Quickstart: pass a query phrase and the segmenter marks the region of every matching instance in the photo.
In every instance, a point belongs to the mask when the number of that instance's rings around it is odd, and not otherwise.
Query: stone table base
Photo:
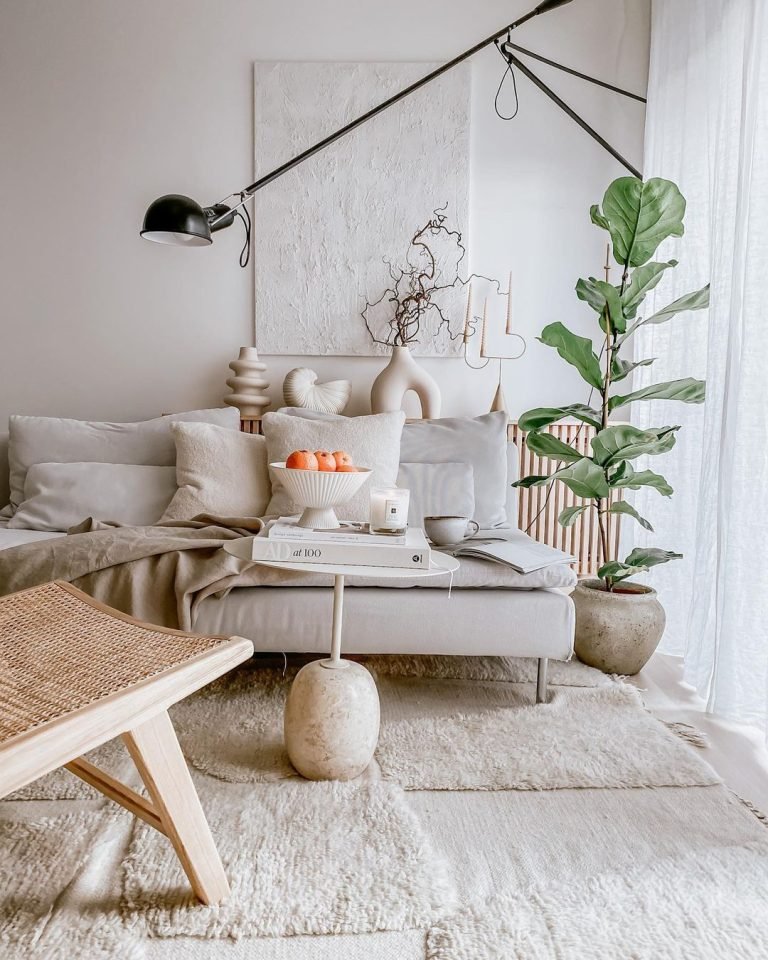
[[[352,661],[331,659],[306,664],[297,675],[288,696],[284,721],[285,743],[290,760],[299,773],[310,780],[349,780],[358,777],[369,765],[378,741],[380,713],[378,692],[373,678],[365,667]]]

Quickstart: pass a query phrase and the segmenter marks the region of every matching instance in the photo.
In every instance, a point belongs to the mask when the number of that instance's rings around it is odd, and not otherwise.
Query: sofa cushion
[[[262,429],[267,441],[268,463],[285,461],[292,451],[299,449],[320,450],[347,450],[356,465],[371,469],[372,475],[352,500],[338,509],[340,518],[365,522],[369,519],[370,488],[379,485],[392,485],[396,483],[400,456],[400,443],[405,415],[400,411],[369,416],[319,420],[268,412],[262,419]],[[277,476],[272,479],[272,496],[266,512],[270,515],[288,516],[302,512],[291,500]]]
[[[370,588],[355,589],[345,604],[343,654],[384,653],[570,658],[574,631],[574,609],[572,599],[552,590],[495,591],[467,590],[448,598],[447,590],[425,589],[401,591],[394,601],[390,590]],[[253,640],[256,651],[315,652],[327,655],[329,647],[329,623],[330,611],[328,589],[296,589],[287,602],[284,589],[260,587],[233,590],[226,595],[209,596],[196,607],[193,630],[208,634],[245,636]]]
[[[4,522],[0,522],[0,550],[8,549],[14,547],[30,543],[48,539],[53,539],[67,535],[60,532],[51,532],[35,531],[24,529],[9,529]]]
[[[153,466],[89,462],[85,463],[40,463],[31,465],[26,475],[24,499],[8,523],[9,529],[25,529],[43,531],[64,531],[89,517],[129,525],[151,525],[158,521],[176,491],[175,467],[169,466]]]
[[[163,515],[163,520],[189,520],[200,514],[223,517],[259,517],[264,515],[271,495],[271,488],[267,462],[267,443],[265,437],[222,428],[213,424],[193,423],[173,423],[171,427],[176,443],[176,481],[178,489]]]
[[[47,417],[11,416],[9,422],[10,505],[14,510],[23,500],[26,475],[31,464],[57,462],[64,463],[85,462],[169,466],[175,465],[175,446],[169,425],[177,420],[212,423],[233,429],[239,429],[239,412],[234,408],[228,408],[191,411],[139,422],[121,423],[99,422]]]
[[[507,415],[503,412],[494,412],[474,418],[462,417],[408,422],[403,431],[401,445],[401,462],[466,462],[471,464],[473,469],[475,510],[473,519],[483,528],[504,527],[508,521],[506,510],[508,480],[507,471]]]
[[[397,481],[398,486],[410,490],[408,521],[411,526],[424,527],[424,516],[464,516],[471,519],[474,514],[474,491],[473,470],[471,464],[465,463],[400,463]]]
[[[377,580],[375,576],[356,576],[352,574],[345,576],[345,585],[351,587],[378,587],[388,589],[408,589],[412,588],[442,590],[509,590],[572,589],[577,584],[577,576],[569,564],[559,563],[524,575],[505,565],[476,558],[461,557],[459,569],[451,577],[448,573],[429,577],[396,577]],[[328,574],[309,574],[285,571],[278,568],[263,566],[257,571],[252,571],[258,585],[290,588],[299,587],[320,587],[332,584],[332,577]]]

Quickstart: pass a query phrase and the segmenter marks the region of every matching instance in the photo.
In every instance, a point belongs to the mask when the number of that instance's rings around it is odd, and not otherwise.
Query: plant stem
[[[605,345],[606,369],[601,392],[601,429],[607,429],[609,421],[609,393],[611,385],[612,364],[617,335],[612,326],[609,310],[606,303],[603,313],[605,330]],[[603,564],[618,558],[610,556],[610,543],[606,524],[604,517],[610,506],[610,496],[598,500],[598,517]],[[619,296],[623,297],[629,276],[628,264],[625,264],[622,275]],[[613,587],[613,578],[606,576],[606,590],[611,593]]]
[[[609,560],[609,540],[606,526],[603,519],[604,512],[600,505],[598,507],[598,524],[599,528],[601,552],[604,564]],[[605,576],[606,588],[608,592],[612,591],[614,583],[613,578]],[[598,503],[602,505],[602,500]]]

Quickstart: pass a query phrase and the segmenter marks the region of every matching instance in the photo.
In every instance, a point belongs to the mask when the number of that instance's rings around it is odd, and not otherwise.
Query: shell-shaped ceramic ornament
[[[283,394],[286,405],[329,414],[340,414],[348,403],[351,393],[351,382],[346,380],[338,380],[321,383],[317,383],[317,373],[309,368],[300,367],[292,370],[286,375],[283,386]]]

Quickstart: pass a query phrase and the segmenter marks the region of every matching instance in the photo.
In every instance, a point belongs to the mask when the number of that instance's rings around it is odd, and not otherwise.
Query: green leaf
[[[685,212],[685,200],[674,182],[658,178],[651,179],[646,182],[634,177],[621,177],[611,183],[603,198],[602,215],[608,222],[612,240],[614,257],[618,263],[631,267],[641,266],[649,261],[662,241],[671,236],[682,237],[684,229],[682,220]]]
[[[609,398],[608,408],[609,412],[637,400],[668,399],[688,403],[703,403],[705,398],[705,381],[689,378],[680,379],[652,385],[622,396],[614,396]]]
[[[623,424],[605,428],[596,434],[591,443],[595,462],[604,467],[623,460],[634,459],[644,454],[655,455],[668,452],[675,444],[675,431],[680,430],[679,426],[656,428],[643,430],[628,424]]]
[[[635,548],[627,557],[624,562],[628,565],[640,565],[647,568],[666,563],[674,559],[680,559],[684,556],[680,553],[671,551],[667,551],[657,548]]]
[[[555,347],[560,357],[570,364],[576,367],[584,380],[596,389],[602,389],[602,373],[598,359],[593,349],[593,345],[590,339],[575,335],[560,322],[554,322],[545,327],[539,340],[546,345]]]
[[[608,512],[613,514],[628,515],[634,519],[646,530],[653,532],[653,528],[649,521],[642,517],[630,504],[625,501],[620,501],[611,505]]]
[[[680,559],[684,555],[670,551],[666,551],[656,548],[635,548],[623,563],[619,561],[611,561],[605,564],[599,569],[597,574],[599,578],[604,579],[608,578],[619,581],[631,576],[648,571],[651,567],[662,564],[674,559]]]
[[[706,284],[703,288],[680,297],[664,308],[642,322],[646,324],[658,324],[667,321],[677,314],[686,311],[694,311],[708,308],[710,301],[710,285]]]
[[[555,408],[536,408],[523,413],[518,421],[519,428],[524,431],[537,430],[568,417],[572,417],[600,429],[601,424],[600,413],[587,405],[579,404],[574,404],[565,407]]]
[[[526,489],[532,487],[541,486],[553,479],[554,475],[531,475],[510,483],[513,488],[522,488]]]
[[[606,218],[600,213],[598,204],[593,204],[590,208],[590,217],[592,223],[608,231],[610,230],[610,225]]]
[[[558,522],[565,528],[570,527],[581,514],[589,508],[590,504],[568,507],[562,510],[558,517]]]
[[[611,378],[612,382],[619,382],[628,376],[634,369],[651,365],[657,358],[652,358],[635,361],[628,361],[622,360],[614,353],[612,358],[611,373]]]
[[[526,443],[529,450],[538,455],[549,459],[567,462],[573,462],[581,459],[584,455],[549,433],[543,433],[536,431],[531,431],[526,438]]]
[[[649,470],[636,472],[629,461],[623,461],[613,475],[608,478],[609,486],[613,489],[621,488],[638,489],[644,486],[652,487],[664,496],[672,496],[673,489],[663,476]]]
[[[598,569],[597,574],[598,578],[603,579],[609,579],[615,581],[620,581],[639,573],[646,572],[648,568],[643,566],[634,566],[628,565],[619,561],[610,561]]]
[[[575,464],[558,471],[557,478],[567,485],[577,496],[585,498],[603,498],[608,496],[610,492],[604,471],[589,458],[583,458]]]
[[[698,291],[694,291],[679,298],[661,310],[646,319],[637,320],[627,330],[620,342],[624,342],[638,327],[648,324],[659,324],[667,321],[679,313],[687,311],[695,311],[708,308],[710,300],[710,287],[708,283]]]
[[[617,288],[606,282],[591,277],[587,280],[580,279],[575,287],[578,298],[588,303],[600,316],[600,325],[604,332],[608,332],[605,323],[605,311],[607,310],[613,332],[624,333],[626,329],[626,323],[623,312],[621,299]]]
[[[659,262],[653,261],[636,268],[631,275],[630,282],[621,298],[624,315],[626,319],[634,319],[638,308],[645,298],[648,292],[658,284],[666,270],[677,265],[678,261],[671,260],[667,262]]]

